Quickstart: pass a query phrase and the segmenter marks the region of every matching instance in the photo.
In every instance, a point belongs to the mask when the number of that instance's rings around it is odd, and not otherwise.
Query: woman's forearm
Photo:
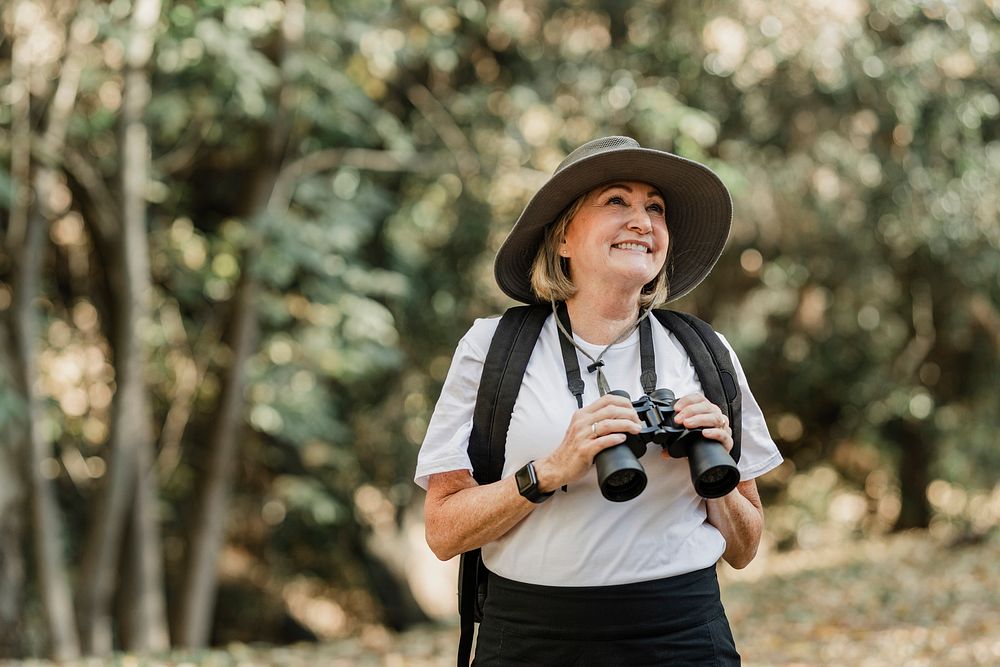
[[[515,526],[537,506],[520,495],[514,477],[510,476],[495,483],[479,486],[467,471],[455,471],[434,475],[430,478],[425,506],[425,526],[427,542],[434,553],[440,560],[446,560],[500,538]]]
[[[751,480],[739,484],[735,490],[722,498],[707,500],[708,521],[721,532],[726,541],[726,547],[723,557],[732,567],[740,569],[749,564],[756,554],[763,530],[763,512],[755,482]]]
[[[438,558],[445,560],[495,540],[507,533],[537,506],[520,495],[513,476],[482,486],[478,485],[468,471],[459,470],[432,475],[429,480],[425,508],[426,537],[429,545]],[[573,413],[562,441],[553,453],[535,461],[539,490],[553,491],[580,478],[589,471],[596,456],[601,450],[624,442],[626,432],[637,433],[640,429],[639,419],[627,398],[608,394]]]

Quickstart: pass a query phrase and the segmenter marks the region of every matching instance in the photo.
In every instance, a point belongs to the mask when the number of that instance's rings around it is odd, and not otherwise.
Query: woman
[[[728,190],[708,168],[668,153],[640,147],[633,139],[613,137],[588,143],[570,154],[527,206],[496,257],[495,275],[502,290],[525,303],[564,303],[582,368],[587,368],[582,408],[568,391],[559,337],[568,335],[553,316],[546,321],[528,363],[508,430],[503,479],[480,487],[472,477],[467,449],[481,368],[498,319],[478,320],[459,344],[419,456],[415,481],[426,489],[425,517],[428,544],[442,561],[478,547],[490,572],[489,593],[477,642],[475,665],[581,665],[740,664],[721,602],[714,566],[720,557],[740,569],[754,558],[763,527],[763,514],[754,479],[782,462],[731,348],[743,397],[741,481],[729,495],[708,501],[695,493],[685,460],[647,462],[648,487],[631,502],[612,503],[602,497],[593,468],[594,456],[640,430],[640,421],[627,398],[605,392],[610,388],[641,396],[638,323],[649,309],[687,294],[710,272],[728,237],[732,212]],[[674,391],[678,423],[732,448],[732,431],[720,408],[704,399],[693,365],[672,334],[651,317],[658,385]],[[527,469],[532,488],[523,485]]]

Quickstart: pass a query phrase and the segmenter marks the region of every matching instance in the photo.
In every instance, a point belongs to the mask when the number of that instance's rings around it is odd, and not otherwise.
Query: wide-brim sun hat
[[[658,189],[665,199],[671,258],[668,262],[668,302],[684,297],[707,277],[721,255],[730,233],[733,209],[730,193],[719,177],[705,165],[667,152],[643,147],[633,138],[615,136],[595,140],[581,146],[569,154],[559,165],[552,176],[532,197],[499,250],[494,263],[495,278],[502,291],[517,301],[529,304],[541,303],[531,288],[531,269],[547,228],[578,198],[598,186],[618,181],[642,181]]]

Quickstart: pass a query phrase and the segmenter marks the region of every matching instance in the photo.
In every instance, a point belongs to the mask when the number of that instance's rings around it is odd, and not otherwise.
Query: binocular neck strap
[[[584,390],[584,383],[582,379],[576,351],[577,347],[572,335],[572,330],[567,308],[564,302],[557,307],[553,301],[552,307],[556,317],[556,322],[560,333],[559,338],[569,391],[574,395],[579,409],[583,407],[582,397]],[[586,351],[581,350],[587,357],[593,359]]]
[[[641,371],[640,380],[644,393],[648,395],[656,389],[657,381],[657,377],[655,367],[655,357],[652,336],[650,317],[641,318],[639,325],[640,349],[640,357]],[[651,312],[647,309],[647,315]]]
[[[552,306],[560,336],[560,344],[569,390],[576,399],[578,408],[582,408],[584,387],[576,351],[578,351],[593,362],[588,367],[589,372],[596,373],[599,392],[602,396],[611,390],[602,369],[604,365],[603,357],[611,347],[626,339],[638,326],[640,339],[640,363],[641,371],[640,380],[644,393],[648,394],[656,388],[655,356],[653,347],[651,325],[649,318],[650,309],[646,310],[638,319],[636,323],[628,327],[595,358],[574,341],[567,305],[563,301],[557,306],[553,301]]]

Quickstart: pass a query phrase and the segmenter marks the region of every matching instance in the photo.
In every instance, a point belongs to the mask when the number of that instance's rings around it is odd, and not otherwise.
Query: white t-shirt
[[[604,586],[651,580],[690,572],[713,565],[725,551],[725,539],[707,520],[706,505],[692,487],[687,459],[661,459],[661,447],[653,444],[640,460],[649,481],[642,494],[627,502],[609,502],[600,493],[594,467],[582,478],[543,503],[504,536],[482,547],[483,561],[490,570],[506,578],[527,583],[560,586]],[[527,462],[550,454],[560,443],[578,404],[568,388],[555,319],[550,316],[544,325],[526,369],[508,431],[503,478],[511,475]],[[486,354],[500,318],[478,319],[459,343],[418,457],[414,481],[426,490],[429,475],[472,468],[467,451],[476,397]],[[723,340],[733,359],[742,393],[741,480],[750,480],[778,466],[783,460],[769,434],[763,416],[750,391],[743,370],[727,341]],[[670,388],[678,398],[702,390],[696,371],[679,341],[651,316],[658,387]],[[635,399],[643,394],[640,382],[639,336],[637,332],[604,354],[604,372],[611,389],[624,389]],[[589,361],[577,352],[585,385],[584,406],[599,398],[595,375],[586,372]],[[577,342],[595,358],[604,348],[575,337]]]

